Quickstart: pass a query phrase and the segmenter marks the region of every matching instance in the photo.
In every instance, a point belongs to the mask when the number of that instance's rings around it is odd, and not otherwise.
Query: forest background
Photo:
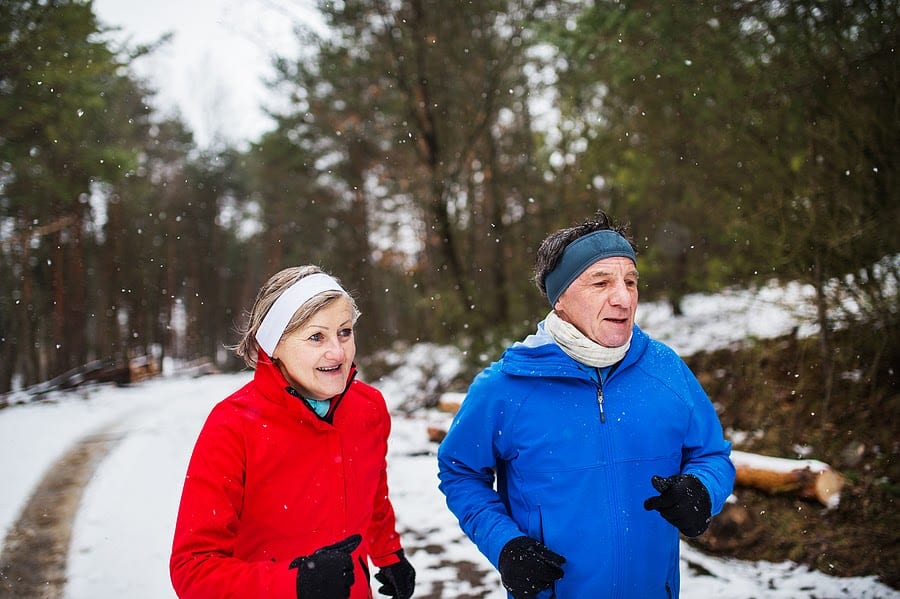
[[[808,289],[817,332],[811,337],[747,341],[739,347],[694,355],[688,361],[719,408],[723,424],[742,448],[786,457],[807,450],[839,467],[850,483],[838,510],[817,512],[793,501],[743,493],[738,517],[724,517],[699,542],[706,550],[752,559],[795,560],[838,575],[875,574],[900,589],[900,448],[895,425],[900,408],[900,235],[900,59],[900,9],[896,0],[748,0],[673,2],[638,0],[350,0],[317,3],[325,27],[318,33],[298,22],[296,52],[274,57],[272,128],[247,144],[199,146],[184,121],[151,109],[154,91],[133,65],[166,44],[129,45],[100,23],[89,0],[0,0],[0,395],[66,376],[91,364],[120,364],[142,356],[183,365],[204,360],[222,371],[243,368],[228,350],[261,283],[282,267],[313,262],[341,278],[360,303],[359,355],[368,374],[379,377],[378,350],[399,350],[419,342],[456,346],[466,355],[469,369],[453,382],[423,381],[422,404],[433,408],[444,389],[458,390],[508,343],[529,333],[549,309],[530,280],[536,248],[549,231],[583,221],[600,208],[630,225],[639,249],[642,300],[668,301],[676,317],[689,294],[797,283]]]
[[[153,92],[130,65],[155,47],[117,44],[85,0],[0,0],[0,392],[36,384],[92,362],[148,355],[186,360],[206,357],[223,369],[239,367],[226,349],[262,281],[284,266],[314,262],[343,279],[361,304],[360,341],[362,354],[402,341],[451,343],[465,350],[475,369],[507,342],[528,332],[548,309],[530,280],[536,247],[549,231],[587,219],[599,208],[630,224],[640,251],[642,298],[667,298],[676,313],[687,293],[759,285],[775,279],[814,286],[822,380],[833,380],[837,329],[860,324],[867,332],[848,343],[876,344],[875,356],[897,347],[900,97],[897,53],[900,12],[895,1],[878,0],[673,2],[508,0],[373,0],[318,3],[328,35],[297,26],[298,55],[273,57],[278,72],[271,89],[283,100],[272,129],[245,147],[198,148],[185,124],[149,108]],[[849,295],[857,309],[842,312]]]

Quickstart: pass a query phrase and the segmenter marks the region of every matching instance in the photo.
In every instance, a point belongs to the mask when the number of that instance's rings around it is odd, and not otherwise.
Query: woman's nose
[[[345,354],[344,348],[339,339],[336,337],[331,339],[326,350],[326,358],[343,361]]]

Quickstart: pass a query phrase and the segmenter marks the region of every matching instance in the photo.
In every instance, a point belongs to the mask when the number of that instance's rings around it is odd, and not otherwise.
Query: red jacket
[[[198,437],[187,471],[175,529],[170,571],[173,586],[180,599],[296,599],[296,569],[289,569],[290,561],[359,532],[364,539],[354,554],[355,578],[351,599],[371,598],[367,561],[381,567],[398,562],[397,552],[401,547],[386,481],[386,453],[391,421],[381,392],[351,376],[346,390],[331,405],[332,424],[318,418],[304,401],[286,392],[288,384],[276,366],[261,352],[253,380],[214,407]]]

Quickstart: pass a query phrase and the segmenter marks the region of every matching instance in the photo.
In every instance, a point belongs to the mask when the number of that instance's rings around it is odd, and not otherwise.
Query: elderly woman
[[[243,338],[234,350],[255,370],[253,380],[215,406],[199,434],[187,471],[176,525],[169,569],[174,588],[181,599],[261,598],[282,599],[359,599],[371,597],[368,561],[379,569],[380,593],[402,599],[412,597],[416,574],[402,551],[386,480],[386,451],[391,419],[380,391],[356,379],[354,325],[360,314],[353,299],[335,279],[314,266],[287,268],[267,280],[255,300]]]

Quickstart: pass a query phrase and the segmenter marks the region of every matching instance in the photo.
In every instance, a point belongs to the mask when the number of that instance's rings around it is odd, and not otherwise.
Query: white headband
[[[327,291],[338,291],[345,294],[347,293],[334,278],[324,273],[315,273],[299,280],[282,293],[274,303],[264,318],[255,336],[261,348],[271,357],[287,326],[295,313],[300,307],[314,296]]]

